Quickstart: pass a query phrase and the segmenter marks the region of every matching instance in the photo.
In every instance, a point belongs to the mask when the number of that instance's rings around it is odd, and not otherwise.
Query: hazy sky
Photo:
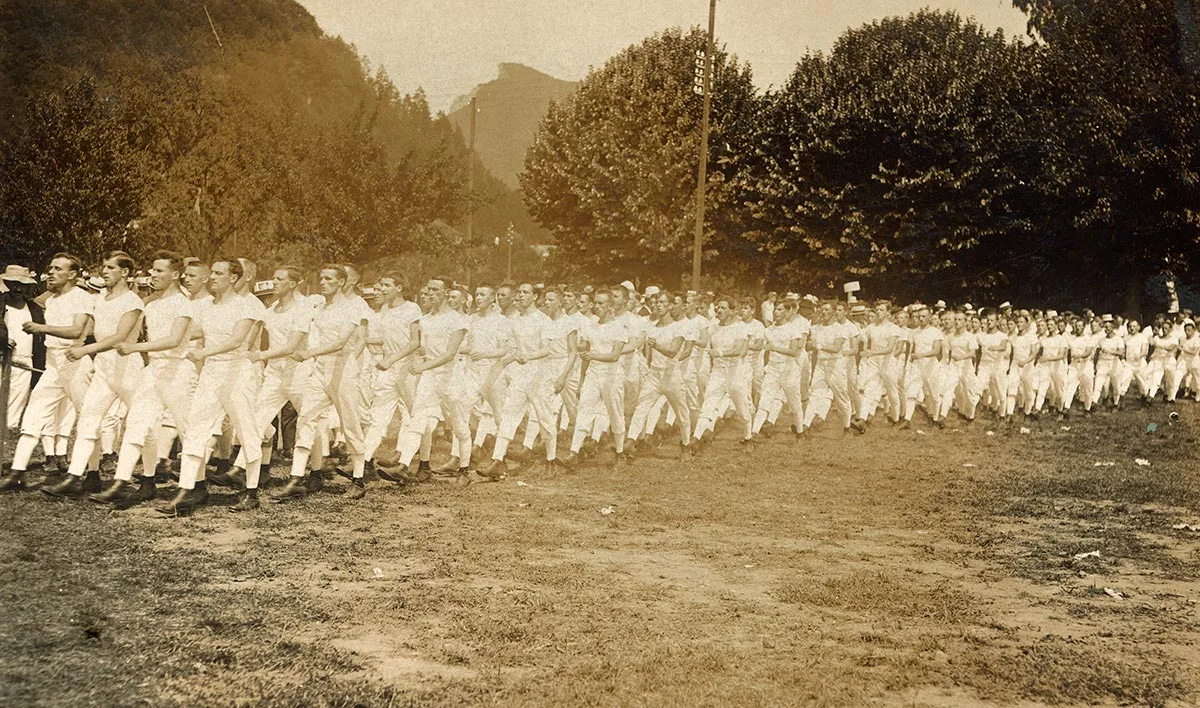
[[[433,110],[445,110],[456,97],[495,77],[499,62],[518,62],[563,79],[576,80],[624,48],[662,29],[707,24],[708,3],[703,0],[398,0],[298,0],[314,15],[324,30],[353,44],[374,65],[384,67],[401,92],[424,88]],[[758,86],[782,85],[805,49],[828,50],[842,30],[883,16],[908,14],[924,7],[957,11],[990,28],[1000,27],[1010,34],[1025,34],[1025,17],[1007,0],[718,0],[715,35],[733,54],[750,63]]]

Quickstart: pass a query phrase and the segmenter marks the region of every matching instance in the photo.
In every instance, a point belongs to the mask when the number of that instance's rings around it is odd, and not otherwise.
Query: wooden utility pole
[[[707,40],[704,62],[701,135],[695,209],[695,229],[693,249],[692,278],[691,288],[697,291],[700,287],[701,263],[704,235],[706,177],[707,167],[712,78],[714,54],[714,36],[716,0],[710,0]]]
[[[469,161],[468,196],[470,201],[467,219],[467,244],[469,248],[474,245],[473,231],[474,227],[475,181],[475,147],[477,98],[472,96],[470,103],[469,128],[469,150],[468,157]]]

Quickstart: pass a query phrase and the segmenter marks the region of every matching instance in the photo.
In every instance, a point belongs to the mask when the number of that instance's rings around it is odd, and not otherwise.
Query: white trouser
[[[864,356],[859,364],[858,385],[861,392],[860,396],[860,414],[863,419],[869,418],[877,411],[887,392],[884,378],[887,356]]]
[[[1124,360],[1117,382],[1118,394],[1123,397],[1130,391],[1132,383],[1137,382],[1137,394],[1145,395],[1148,389],[1148,378],[1149,368],[1147,362],[1143,359]]]
[[[92,376],[93,366],[91,357],[84,357],[73,362],[68,360],[64,348],[47,348],[46,370],[39,379],[32,391],[21,420],[22,435],[17,445],[12,463],[12,470],[25,470],[40,438],[43,442],[44,452],[47,456],[57,454],[54,438],[68,435],[75,419],[75,411],[81,408]]]
[[[682,376],[682,369],[679,363],[668,359],[660,353],[655,352],[656,356],[663,360],[663,365],[652,365],[642,379],[642,385],[627,434],[629,440],[637,440],[646,432],[653,432],[654,428],[648,424],[652,413],[657,407],[658,400],[665,398],[675,415],[675,420],[678,425],[682,444],[687,445],[691,435],[691,416],[687,405]]]
[[[1153,356],[1147,364],[1145,374],[1145,394],[1151,398],[1155,397],[1160,389],[1170,390],[1174,385],[1176,374],[1175,368],[1176,360],[1172,357]]]
[[[791,411],[793,418],[793,425],[797,431],[804,431],[804,407],[801,397],[800,381],[801,373],[796,360],[792,358],[784,358],[783,355],[772,354],[765,368],[758,406],[751,432],[758,433],[766,421],[774,424],[785,403]]]
[[[303,407],[303,395],[313,368],[312,361],[297,362],[289,358],[269,360],[262,372],[261,383],[258,387],[253,410],[255,428],[259,433],[257,444],[268,462],[271,449],[267,442],[276,432],[272,424],[286,403],[290,402],[298,416]],[[233,465],[245,469],[247,445],[256,445],[254,441],[243,441],[241,450]]]
[[[465,410],[459,382],[455,382],[452,375],[453,367],[452,363],[421,373],[416,383],[410,418],[398,433],[397,446],[402,464],[409,465],[420,448],[423,438],[435,429],[438,421],[444,418],[449,421],[459,456],[460,467],[469,465],[471,450],[470,442],[469,412]],[[463,451],[462,440],[468,441]]]
[[[120,401],[127,405],[131,404],[144,364],[140,354],[121,356],[112,350],[97,355],[94,364],[94,372],[84,397],[78,417],[76,440],[71,457],[68,473],[81,477],[88,467],[95,463],[96,446],[103,420],[115,403]]]
[[[500,360],[480,360],[470,362],[465,369],[467,373],[464,384],[468,390],[462,395],[469,397],[473,404],[467,411],[475,410],[479,418],[475,433],[474,445],[482,446],[489,435],[495,435],[498,429],[503,407],[508,378],[505,367],[500,365]],[[476,395],[471,395],[471,391],[477,391]]]
[[[205,361],[198,377],[191,403],[186,414],[186,424],[181,428],[183,457],[180,470],[180,488],[193,489],[201,473],[209,453],[209,442],[215,430],[219,430],[227,415],[232,428],[243,443],[242,447],[246,454],[247,488],[257,488],[259,464],[261,460],[261,446],[244,442],[260,440],[259,430],[255,426],[254,405],[257,393],[253,386],[257,378],[253,371],[254,365],[244,357]]]
[[[571,450],[575,453],[579,451],[585,438],[593,431],[599,417],[603,414],[612,422],[614,443],[618,452],[623,452],[625,432],[620,390],[624,385],[624,371],[619,364],[607,362],[590,362],[584,375],[581,387],[579,407],[572,438]]]
[[[1073,404],[1077,395],[1079,400],[1083,403],[1085,410],[1091,410],[1093,403],[1093,393],[1096,375],[1094,362],[1091,358],[1072,361],[1065,376],[1063,390],[1063,409],[1067,411]]]
[[[736,415],[742,428],[740,438],[750,439],[753,412],[751,398],[751,377],[741,369],[747,364],[742,359],[723,357],[714,361],[704,393],[704,398],[694,431],[694,437],[699,440],[704,433],[712,431],[715,426],[715,422],[722,412],[726,398],[731,401]]]
[[[416,379],[409,374],[410,363],[406,361],[398,361],[386,370],[375,369],[372,375],[372,402],[364,437],[364,453],[367,459],[373,459],[397,412],[399,412],[401,428],[406,423],[413,398]]]
[[[351,455],[363,454],[364,440],[358,403],[358,385],[359,361],[352,359],[348,360],[338,355],[331,355],[314,361],[311,375],[307,379],[304,389],[297,424],[295,447],[311,450],[322,425],[330,412],[336,413],[345,439],[347,450]]]
[[[574,368],[567,376],[562,390],[556,394],[553,390],[566,365],[566,356],[544,359],[545,373],[551,390],[550,399],[550,411],[558,431],[569,431],[571,422],[577,409],[579,387],[578,368]],[[536,412],[530,407],[526,407],[526,412],[529,416],[522,447],[532,450],[542,427],[536,421]],[[567,409],[569,399],[572,407]]]
[[[552,408],[555,380],[560,368],[547,366],[546,362],[538,361],[522,364],[516,363],[511,371],[509,384],[504,401],[496,443],[492,457],[496,460],[503,460],[508,447],[528,407],[530,411],[530,428],[535,424],[540,427],[546,446],[547,461],[556,460],[557,440],[557,409]]]
[[[981,392],[981,399],[989,407],[999,415],[1004,415],[1006,406],[1008,381],[1006,373],[1007,363],[1003,361],[980,361],[977,376]]]
[[[1019,404],[1025,413],[1032,412],[1036,397],[1036,389],[1038,381],[1038,373],[1034,364],[1030,362],[1022,366],[1012,365],[1008,374],[1008,384],[1006,414],[1012,414]]]
[[[841,355],[822,355],[816,362],[810,387],[809,403],[805,412],[805,427],[809,427],[817,417],[824,418],[835,405],[839,412],[842,428],[850,427],[853,416],[853,408],[848,388],[849,380],[846,370],[848,359]]]
[[[9,383],[9,395],[7,403],[7,415],[6,420],[9,427],[16,427],[21,420],[23,412],[29,399],[32,379],[32,372],[26,369],[14,367],[11,369]],[[22,363],[31,364],[27,361]]]
[[[1120,395],[1119,390],[1119,383],[1121,376],[1122,362],[1114,357],[1108,357],[1101,355],[1098,359],[1095,366],[1095,379],[1092,402],[1093,404],[1100,401],[1105,395],[1109,396],[1111,401],[1115,403],[1119,402]]]
[[[142,459],[144,476],[154,476],[157,458],[156,432],[164,412],[169,410],[173,420],[181,427],[186,419],[197,379],[196,366],[192,361],[180,358],[156,358],[143,369],[126,419],[124,435],[117,464],[115,479],[129,481],[138,458]]]
[[[942,405],[939,411],[939,418],[945,418],[952,408],[956,408],[962,415],[969,419],[974,419],[977,406],[982,394],[982,384],[981,379],[976,372],[973,360],[969,359],[964,359],[950,363],[946,370],[948,375],[946,381],[946,387],[941,396]]]
[[[256,393],[247,383],[246,371],[253,365],[247,359],[238,358],[226,360],[206,360],[197,379],[194,394],[181,429],[184,454],[200,457],[207,456],[209,441],[215,430],[219,430],[224,418],[228,416],[235,432],[244,440],[256,440],[258,432],[255,426],[254,406]],[[248,458],[254,458],[261,453],[260,446],[243,444]]]

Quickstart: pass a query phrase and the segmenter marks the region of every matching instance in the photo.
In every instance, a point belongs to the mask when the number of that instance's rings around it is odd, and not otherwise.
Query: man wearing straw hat
[[[44,322],[43,309],[32,299],[37,282],[27,267],[11,264],[0,275],[1,293],[3,308],[3,320],[7,333],[4,344],[11,348],[14,366],[11,374],[8,400],[4,402],[7,407],[7,424],[11,426],[19,423],[32,386],[34,369],[42,369],[45,364],[45,335],[34,334],[26,325],[31,323],[40,324]]]

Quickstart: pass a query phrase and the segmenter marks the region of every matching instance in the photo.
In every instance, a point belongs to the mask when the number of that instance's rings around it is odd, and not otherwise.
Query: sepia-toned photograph
[[[0,707],[385,708],[404,706],[772,706],[950,708],[1200,706],[1200,0],[447,0],[0,0]]]

